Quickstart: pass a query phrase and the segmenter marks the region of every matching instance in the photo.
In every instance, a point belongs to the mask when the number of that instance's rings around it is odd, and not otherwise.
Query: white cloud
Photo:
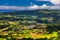
[[[50,7],[45,4],[41,5],[43,6],[34,5],[27,7],[26,8],[30,10],[42,9],[48,9],[46,8]]]
[[[27,8],[32,9],[38,9],[40,7],[37,5],[32,5],[34,6],[30,6]]]
[[[23,6],[0,6],[0,9],[4,9],[15,10],[33,10],[40,9],[44,9],[48,6],[45,4],[41,6],[36,5],[26,6],[21,7]]]
[[[26,7],[14,6],[0,6],[0,9],[4,9],[15,10],[24,10],[25,8]]]
[[[52,6],[48,8],[50,9],[60,9],[60,6],[58,4],[57,6]]]
[[[3,9],[14,10],[32,10],[43,9],[60,9],[60,6],[59,5],[53,6],[48,6],[45,4],[44,4],[41,6],[36,5],[26,6],[21,7],[23,6],[0,6],[0,10],[2,9],[5,10]]]
[[[50,2],[52,2],[54,4],[60,4],[60,0],[50,0]]]
[[[60,9],[60,0],[35,0],[38,1],[49,1],[53,4],[55,5],[53,6],[46,6],[44,3],[43,7],[44,5],[46,9]]]
[[[53,4],[58,5],[56,4],[60,4],[60,0],[35,0],[38,1],[49,1]]]
[[[48,6],[45,4],[42,5],[43,8],[47,8]]]

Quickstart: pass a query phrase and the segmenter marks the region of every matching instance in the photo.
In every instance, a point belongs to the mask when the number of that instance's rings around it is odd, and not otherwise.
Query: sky
[[[39,5],[40,5],[40,6],[44,4],[50,5],[52,4],[48,1],[43,2],[45,1],[34,0],[0,0],[0,5],[2,6],[6,5],[4,6],[29,6],[34,4]]]
[[[0,0],[0,10],[6,9],[13,10],[31,10],[34,9],[32,10],[41,9],[60,9],[60,0]]]

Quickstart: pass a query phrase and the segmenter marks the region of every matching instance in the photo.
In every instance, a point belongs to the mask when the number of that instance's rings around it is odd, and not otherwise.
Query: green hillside
[[[0,12],[0,40],[60,40],[60,10],[31,10],[33,11],[30,10],[26,11],[28,10],[24,11],[20,11],[8,12]]]

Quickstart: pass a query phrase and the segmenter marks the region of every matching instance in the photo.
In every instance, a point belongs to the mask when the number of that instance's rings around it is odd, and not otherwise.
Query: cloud
[[[58,5],[56,4],[60,4],[60,0],[35,0],[38,1],[49,1],[53,4]]]
[[[49,9],[47,10],[55,9],[53,10],[57,9],[60,9],[60,5],[50,6],[46,6],[48,5],[44,4],[41,6],[35,5],[28,7],[29,10],[33,10],[40,9]]]
[[[5,9],[8,10],[6,9],[13,10],[24,10],[25,8],[26,7],[14,6],[0,6],[0,11],[1,9]]]
[[[60,9],[60,0],[35,0],[38,1],[49,1],[53,4],[55,5],[53,6],[48,6],[44,4],[43,6],[45,6],[45,9]]]
[[[48,9],[46,8],[50,7],[45,4],[41,5],[43,6],[33,5],[28,7],[29,10],[33,9],[31,10],[40,9]]]
[[[54,4],[60,4],[60,0],[50,0],[50,2],[52,2]]]
[[[33,6],[29,6],[28,9],[38,9],[40,7],[37,5],[31,5]]]
[[[57,6],[52,6],[48,8],[50,9],[59,9],[60,11],[60,5],[55,5]]]
[[[60,9],[60,6],[58,5],[52,6],[48,6],[45,4],[41,5],[43,6],[34,5],[36,4],[29,6],[0,6],[0,10],[34,10],[41,9],[39,10],[44,9],[49,9],[47,10],[52,9]]]
[[[48,6],[45,4],[41,6],[35,5],[36,4],[29,6],[22,6],[24,7],[20,6],[0,6],[0,10],[3,9],[14,10],[33,10],[40,9],[44,9]]]

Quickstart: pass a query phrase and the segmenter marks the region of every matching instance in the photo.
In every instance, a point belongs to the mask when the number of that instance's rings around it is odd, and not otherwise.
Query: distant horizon
[[[36,10],[0,10],[0,12],[15,12],[26,11],[41,11],[42,10],[42,11],[46,10],[50,11],[47,9],[43,9],[39,10],[40,9]],[[55,9],[51,9],[54,10],[55,10]],[[60,10],[60,9],[59,8],[59,10]],[[57,11],[58,10],[56,10],[56,11]]]

